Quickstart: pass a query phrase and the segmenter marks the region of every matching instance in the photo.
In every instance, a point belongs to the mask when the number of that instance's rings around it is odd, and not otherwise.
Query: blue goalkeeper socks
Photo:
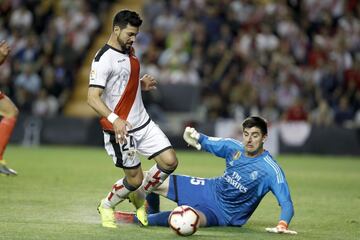
[[[171,212],[172,211],[166,211],[157,213],[154,214],[150,214],[148,217],[148,221],[150,226],[169,226],[168,223],[168,218]]]
[[[171,212],[172,211],[163,211],[165,212],[161,212],[153,214],[148,215],[148,225],[151,226],[169,226],[168,223],[168,218]],[[134,223],[139,223],[139,221],[136,215],[134,217]]]
[[[154,193],[151,193],[146,196],[146,200],[148,204],[147,213],[150,214],[156,213],[160,212],[160,202],[159,195],[158,195]]]

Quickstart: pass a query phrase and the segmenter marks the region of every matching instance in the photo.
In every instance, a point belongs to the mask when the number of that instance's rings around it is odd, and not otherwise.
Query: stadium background
[[[296,239],[359,239],[359,217],[360,125],[360,3],[355,0],[280,0],[231,0],[211,1],[171,0],[167,1],[61,0],[1,0],[0,5],[0,40],[6,39],[12,47],[11,57],[0,67],[0,87],[20,108],[20,117],[5,156],[20,174],[17,179],[0,178],[0,239],[75,239],[115,239],[113,233],[100,229],[99,220],[94,208],[108,186],[120,174],[112,166],[102,147],[102,133],[95,114],[86,104],[88,77],[91,61],[98,49],[107,41],[114,13],[123,8],[139,11],[144,20],[135,48],[142,65],[141,72],[153,74],[159,82],[158,90],[143,95],[144,101],[151,116],[169,136],[176,149],[187,149],[181,138],[183,127],[189,123],[208,135],[237,137],[241,135],[239,125],[246,116],[258,114],[268,119],[271,127],[271,136],[266,147],[276,154],[287,175],[299,214],[295,216],[294,226],[301,234]],[[241,229],[210,229],[199,232],[199,239],[237,238],[241,234],[247,239],[269,239],[274,237],[263,234],[262,229],[272,223],[277,213],[274,199],[267,199],[247,226]],[[212,157],[191,151],[177,151],[181,162],[178,172],[206,177],[221,174],[222,162],[203,162]],[[141,239],[153,238],[152,230],[127,227],[124,232]],[[154,232],[164,239],[173,238],[167,231],[155,228]],[[174,206],[165,201],[165,207]],[[145,160],[144,168],[151,164]]]
[[[111,29],[111,20],[117,10],[126,7],[140,11],[144,22],[135,46],[137,56],[141,59],[143,73],[153,74],[159,82],[159,90],[144,94],[144,101],[151,116],[170,137],[176,147],[184,147],[179,137],[184,126],[190,124],[211,135],[226,136],[238,135],[238,125],[248,115],[263,115],[274,128],[274,136],[269,145],[274,152],[299,152],[345,154],[360,154],[359,134],[360,116],[360,64],[360,43],[359,2],[354,0],[316,1],[235,1],[231,0],[215,1],[72,1],[5,1],[1,2],[0,38],[8,41],[12,47],[11,57],[1,68],[0,87],[19,106],[21,117],[11,141],[27,145],[48,144],[85,144],[102,145],[101,134],[96,123],[94,111],[86,104],[88,78],[91,61],[97,50],[106,42]],[[300,128],[303,134],[295,135],[292,131]]]

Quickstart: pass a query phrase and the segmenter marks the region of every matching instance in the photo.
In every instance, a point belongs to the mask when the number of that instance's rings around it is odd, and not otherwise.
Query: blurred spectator
[[[70,1],[66,0],[54,1],[6,1],[0,1],[0,39],[8,41],[11,46],[11,59],[1,67],[0,80],[1,90],[5,92],[17,102],[22,113],[33,113],[38,115],[49,114],[59,114],[67,100],[72,87],[75,73],[78,69],[81,60],[86,53],[93,35],[98,31],[103,16],[112,0],[96,1]],[[50,109],[45,108],[46,103],[52,102]]]
[[[36,116],[45,117],[49,117],[53,116],[57,114],[59,108],[57,99],[53,96],[48,94],[46,90],[47,89],[41,89],[41,90],[37,97],[32,106],[32,114]]]
[[[318,105],[310,114],[310,122],[315,125],[320,126],[329,126],[333,124],[334,122],[334,113],[333,111],[325,99],[321,99]]]
[[[32,64],[28,63],[22,65],[22,72],[16,77],[15,81],[15,85],[17,88],[21,88],[28,92],[30,96],[34,97],[39,93],[41,86],[41,80],[39,76],[34,70],[34,68]],[[33,98],[28,99],[31,101],[32,99]]]
[[[354,117],[354,111],[350,104],[349,103],[349,99],[345,96],[341,96],[341,97],[338,104],[335,108],[335,114],[334,119],[337,124],[344,127],[351,127],[352,125],[352,121]]]
[[[305,108],[303,99],[300,97],[298,97],[294,102],[284,113],[283,119],[286,121],[290,122],[301,121],[307,121],[308,119],[308,113]]]
[[[154,2],[147,0],[144,5],[144,17],[147,24],[139,35],[135,47],[142,60],[142,73],[150,73],[158,78],[160,84],[192,84],[200,87],[203,97],[201,105],[207,114],[203,119],[230,118],[243,119],[251,113],[259,112],[267,115],[270,121],[275,121],[290,112],[298,112],[297,99],[301,97],[303,109],[311,122],[322,125],[337,124],[343,126],[345,122],[354,122],[360,107],[360,53],[360,1],[327,0],[321,1],[308,0],[300,1],[253,1],[249,0],[199,1],[180,0],[176,1],[159,0]],[[37,99],[41,88],[46,89],[47,94],[56,98],[60,113],[68,99],[74,83],[74,77],[80,63],[84,56],[92,38],[99,29],[103,15],[107,14],[107,7],[111,1],[71,1],[65,0],[53,1],[14,1],[0,1],[0,39],[6,39],[11,45],[12,49],[10,61],[1,66],[0,79],[0,88],[20,102],[19,107],[23,107],[31,111],[31,103]],[[29,103],[29,83],[14,79],[23,73],[22,65],[30,62],[33,66],[33,71],[40,79],[35,95]],[[157,102],[153,102],[154,106],[155,110]]]
[[[22,31],[26,32],[30,28],[33,23],[33,17],[31,12],[27,9],[25,5],[20,5],[18,8],[13,11],[12,12],[10,19],[10,25],[12,28],[16,28]]]
[[[339,103],[341,96],[347,96],[349,107],[355,111],[359,110],[359,83],[357,79],[359,66],[355,59],[360,49],[360,4],[355,1],[348,2],[340,0],[327,1],[251,1],[247,0],[205,1],[168,1],[162,0],[153,5],[147,2],[144,16],[164,29],[152,28],[148,29],[151,42],[144,56],[152,56],[151,69],[161,77],[160,84],[168,82],[178,83],[191,82],[180,78],[186,78],[185,71],[197,71],[204,98],[202,103],[208,115],[205,119],[218,117],[245,118],[251,113],[262,112],[275,122],[280,116],[287,116],[291,119],[302,120],[308,119],[317,124],[342,124],[341,121],[332,121],[331,114],[340,113]],[[152,13],[149,9],[153,9],[157,14]]]

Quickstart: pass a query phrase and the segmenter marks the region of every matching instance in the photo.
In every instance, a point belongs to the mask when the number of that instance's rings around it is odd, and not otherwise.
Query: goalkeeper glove
[[[274,233],[281,234],[279,233],[290,234],[297,234],[297,232],[292,230],[289,230],[288,228],[288,224],[284,221],[281,220],[276,227],[272,228],[266,228],[265,230],[270,233]]]
[[[201,146],[198,142],[200,135],[195,129],[190,127],[186,127],[183,134],[183,138],[188,144],[188,145],[192,146],[198,150],[202,149],[201,148]]]

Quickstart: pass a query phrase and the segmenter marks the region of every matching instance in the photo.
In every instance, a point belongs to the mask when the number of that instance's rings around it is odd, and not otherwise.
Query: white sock
[[[166,178],[173,172],[171,171],[167,171],[159,168],[157,164],[155,164],[148,172],[145,177],[142,184],[142,191],[143,189],[146,193],[150,193],[160,185],[161,185]]]
[[[123,201],[127,197],[129,193],[136,190],[136,188],[132,186],[127,183],[126,178],[122,178],[115,183],[112,188],[112,191],[108,194],[103,203],[103,207],[111,208],[115,208],[116,205]]]

